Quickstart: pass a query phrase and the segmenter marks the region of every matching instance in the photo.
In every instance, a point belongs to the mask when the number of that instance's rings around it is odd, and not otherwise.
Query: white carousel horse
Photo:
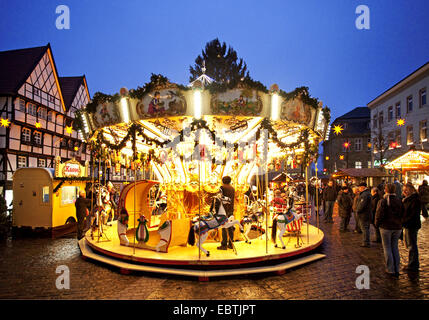
[[[256,201],[250,202],[249,198],[245,195],[245,199],[247,207],[247,215],[242,219],[241,224],[242,225],[244,229],[244,233],[243,235],[245,239],[245,242],[250,244],[251,242],[248,237],[249,231],[250,233],[251,228],[254,223],[262,224],[264,221],[264,212],[260,211],[262,204],[260,201]]]
[[[228,228],[234,226],[236,223],[239,227],[241,232],[244,232],[243,228],[239,221],[234,219],[234,216],[232,215],[228,218],[222,202],[231,201],[228,197],[223,197],[221,193],[214,197],[214,201],[219,201],[219,207],[218,212],[214,216],[209,219],[198,219],[198,217],[194,218],[193,224],[190,229],[188,236],[188,242],[191,246],[196,245],[201,251],[205,253],[207,257],[210,255],[210,252],[203,248],[202,246],[208,236],[208,232],[215,229],[222,228]],[[195,234],[200,237],[196,242],[195,235]]]
[[[275,245],[275,247],[278,247],[276,242],[277,224],[278,226],[280,231],[279,232],[278,237],[282,245],[282,249],[285,249],[286,247],[284,243],[282,238],[284,234],[286,231],[287,225],[288,225],[293,222],[299,220],[303,217],[303,213],[297,214],[292,208],[288,207],[286,209],[282,211],[277,213],[273,218],[272,233],[272,239]]]

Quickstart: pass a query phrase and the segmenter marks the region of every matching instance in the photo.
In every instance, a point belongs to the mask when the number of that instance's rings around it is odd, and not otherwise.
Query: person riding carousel
[[[227,176],[222,178],[222,185],[219,191],[221,194],[221,200],[227,216],[228,218],[234,214],[234,205],[235,191],[231,184],[231,177]],[[226,229],[222,227],[222,238],[221,245],[216,249],[223,250],[227,250],[227,248],[232,249],[233,247],[232,243],[234,235],[234,225]],[[217,214],[218,210],[219,212],[220,202],[213,202],[210,209],[210,212],[213,212],[213,208]]]

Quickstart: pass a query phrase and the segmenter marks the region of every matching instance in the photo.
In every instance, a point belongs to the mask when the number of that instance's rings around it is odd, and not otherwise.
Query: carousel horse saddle
[[[200,222],[210,229],[214,229],[218,227],[219,225],[223,225],[227,220],[228,219],[226,216],[222,215],[215,215],[213,216],[205,216],[201,217]]]

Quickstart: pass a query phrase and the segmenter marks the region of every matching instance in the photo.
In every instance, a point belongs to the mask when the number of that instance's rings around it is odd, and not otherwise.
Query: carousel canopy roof
[[[429,152],[425,151],[411,150],[395,159],[385,166],[388,169],[394,170],[411,171],[425,171],[429,170]]]

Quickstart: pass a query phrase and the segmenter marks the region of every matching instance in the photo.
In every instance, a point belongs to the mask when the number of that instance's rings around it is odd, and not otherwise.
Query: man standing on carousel
[[[222,186],[220,187],[220,191],[222,194],[224,199],[228,199],[227,201],[223,201],[222,203],[224,207],[226,214],[228,218],[234,214],[234,207],[235,191],[231,184],[231,177],[227,176],[222,178]],[[216,249],[223,250],[227,250],[227,248],[232,249],[233,245],[232,243],[234,235],[234,226],[227,228],[222,228],[222,238],[221,245]],[[220,208],[215,208],[216,213]],[[210,207],[210,211],[214,210]],[[229,242],[228,240],[229,237]]]
[[[84,190],[79,191],[79,197],[77,198],[75,203],[76,211],[76,216],[78,221],[77,226],[77,239],[79,240],[83,238],[84,237],[85,227],[85,223],[86,219],[89,214],[89,212],[91,205],[91,200],[85,198],[86,194]]]

